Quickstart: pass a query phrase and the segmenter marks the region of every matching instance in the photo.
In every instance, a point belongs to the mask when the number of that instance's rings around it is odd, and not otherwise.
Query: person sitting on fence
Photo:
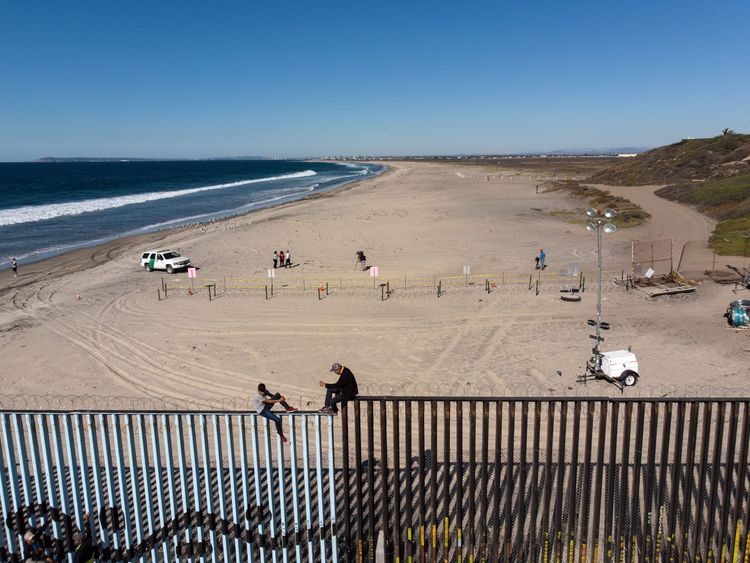
[[[262,392],[263,396],[269,399],[274,400],[280,400],[280,403],[287,413],[291,413],[299,411],[298,409],[290,406],[281,395],[280,393],[272,393],[269,391],[264,383],[258,383],[258,391]]]
[[[279,398],[274,399],[266,398],[266,386],[261,382],[258,386],[258,392],[254,399],[254,404],[257,414],[263,417],[274,422],[277,431],[283,443],[288,441],[283,433],[281,417],[271,411],[274,404],[279,403],[286,404],[285,397],[279,394],[273,395]],[[287,413],[291,407],[287,406]]]
[[[356,380],[350,369],[343,366],[338,362],[333,364],[330,371],[339,375],[339,379],[335,383],[327,384],[322,380],[319,381],[320,386],[326,388],[325,406],[318,411],[325,414],[334,414],[338,412],[337,404],[347,402],[355,398],[358,394],[358,388]]]

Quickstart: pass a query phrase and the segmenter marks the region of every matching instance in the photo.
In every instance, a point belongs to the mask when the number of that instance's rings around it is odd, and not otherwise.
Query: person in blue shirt
[[[545,268],[545,261],[546,255],[543,249],[540,249],[538,259],[539,257],[538,264],[538,269],[544,270]]]

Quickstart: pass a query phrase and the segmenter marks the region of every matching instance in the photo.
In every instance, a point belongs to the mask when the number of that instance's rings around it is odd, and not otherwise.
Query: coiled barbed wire
[[[405,383],[359,384],[360,398],[385,399],[398,397],[402,401],[412,398],[433,398],[439,400],[457,401],[463,399],[482,398],[507,401],[514,398],[521,400],[538,398],[551,400],[582,399],[681,399],[687,401],[701,399],[735,399],[750,400],[750,393],[747,389],[704,385],[669,386],[665,385],[653,385],[625,389],[622,393],[617,387],[602,382],[591,382],[585,385],[572,383],[545,386],[532,384],[514,384],[438,383],[434,382],[426,383]],[[205,411],[228,412],[252,412],[251,393],[244,397],[146,397],[103,395],[71,395],[51,394],[20,394],[0,395],[0,411]],[[304,411],[315,410],[323,405],[323,393],[286,396],[289,403]]]

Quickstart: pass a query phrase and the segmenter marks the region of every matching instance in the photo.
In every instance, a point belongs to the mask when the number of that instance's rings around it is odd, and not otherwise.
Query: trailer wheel
[[[621,379],[624,385],[628,387],[635,385],[637,381],[638,375],[634,372],[630,370],[624,371],[621,376]]]

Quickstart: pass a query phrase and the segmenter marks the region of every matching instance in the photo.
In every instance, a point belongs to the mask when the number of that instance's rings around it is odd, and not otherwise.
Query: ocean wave
[[[237,208],[226,209],[217,211],[204,213],[180,218],[172,219],[162,222],[150,224],[127,232],[122,235],[123,236],[158,230],[169,227],[179,227],[200,224],[210,221],[224,219],[242,214],[255,208],[280,201],[286,199],[297,197],[313,192],[319,185],[317,183],[311,186],[293,193],[280,194],[269,198],[252,202]]]
[[[322,184],[316,183],[292,193],[279,194],[268,198],[249,203],[240,207],[178,218],[147,225],[115,235],[70,243],[46,247],[23,253],[16,253],[12,256],[20,261],[29,260],[33,261],[77,249],[93,246],[113,240],[120,237],[132,236],[164,229],[206,225],[217,221],[242,215],[255,208],[311,193]],[[0,269],[7,269],[3,267],[11,259],[11,254],[6,255],[0,255]]]
[[[80,201],[36,206],[27,206],[0,211],[0,226],[4,226],[42,221],[64,216],[76,215],[154,201],[208,191],[226,189],[258,183],[307,177],[317,175],[312,169],[299,172],[278,176],[246,180],[228,183],[177,190],[92,199]]]

